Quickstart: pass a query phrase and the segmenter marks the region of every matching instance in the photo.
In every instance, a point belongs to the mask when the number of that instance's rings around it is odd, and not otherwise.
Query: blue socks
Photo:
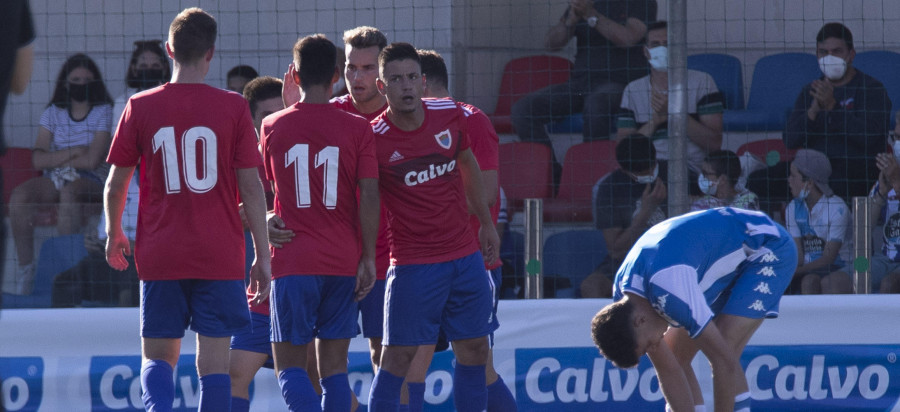
[[[457,363],[455,369],[453,380],[454,405],[458,412],[481,412],[487,409],[487,395],[485,371],[485,365],[478,365],[470,366]]]
[[[408,408],[409,412],[422,412],[424,408],[424,396],[426,387],[424,382],[418,383],[411,383],[407,382],[408,392]]]
[[[151,412],[165,412],[172,411],[175,394],[175,387],[172,366],[163,360],[148,360],[142,364],[141,371],[141,384],[143,391],[142,398],[146,411]]]
[[[517,405],[515,399],[503,380],[499,375],[498,378],[492,385],[487,386],[488,400],[487,412],[500,412],[517,411]]]
[[[232,396],[231,401],[231,412],[248,412],[249,410],[250,403],[249,399],[246,399]]]
[[[198,412],[209,411],[230,411],[231,407],[231,387],[230,376],[227,374],[211,374],[199,377],[200,397]]]
[[[370,392],[368,406],[368,411],[371,412],[397,411],[399,407],[399,401],[401,388],[404,378],[394,375],[380,367],[374,378]]]
[[[312,384],[306,371],[301,368],[288,368],[280,372],[278,379],[284,399],[290,411],[295,412],[322,411],[318,396],[313,388]],[[344,384],[349,388],[348,384]]]
[[[346,373],[340,373],[319,380],[323,391],[322,402],[322,409],[328,411],[350,411],[352,406],[351,396],[354,396],[351,391],[349,385],[348,377]]]

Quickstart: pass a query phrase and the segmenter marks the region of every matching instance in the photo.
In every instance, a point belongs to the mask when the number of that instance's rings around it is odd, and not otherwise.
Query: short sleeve
[[[259,144],[248,106],[242,98],[235,96],[233,97],[241,100],[235,100],[235,104],[240,108],[237,111],[237,120],[235,124],[235,149],[232,166],[236,169],[247,168],[256,168],[263,162],[259,152]],[[233,98],[230,94],[228,98]]]
[[[713,78],[708,74],[704,72],[697,72],[701,74],[698,84],[698,100],[696,104],[696,112],[700,115],[718,114],[724,112],[724,95],[718,89]]]
[[[471,139],[471,146],[473,153],[477,160],[481,170],[498,170],[499,166],[499,138],[488,118],[483,112],[477,111],[473,111],[468,117],[469,128]]]
[[[54,131],[53,120],[53,111],[55,106],[51,106],[46,108],[42,113],[39,122],[40,126],[52,132]]]
[[[88,131],[93,132],[111,132],[112,126],[112,105],[99,105],[93,107],[88,118]]]
[[[675,265],[658,271],[650,277],[646,297],[659,314],[674,326],[686,328],[692,338],[697,337],[711,320],[714,314],[697,282],[698,275],[695,269],[688,265]]]
[[[459,152],[461,152],[467,149],[470,149],[472,145],[472,140],[469,133],[469,121],[465,114],[464,110],[458,102],[457,105],[457,121],[460,133],[459,134],[460,137],[457,148]]]
[[[839,242],[843,243],[846,238],[847,231],[850,227],[850,216],[849,209],[842,204],[834,203],[830,203],[828,207],[829,222],[827,236],[825,239],[829,242]]]
[[[112,140],[109,153],[105,162],[122,167],[129,167],[137,165],[140,154],[138,143],[138,133],[137,120],[132,109],[132,102],[134,101],[129,100],[125,107],[120,124]]]

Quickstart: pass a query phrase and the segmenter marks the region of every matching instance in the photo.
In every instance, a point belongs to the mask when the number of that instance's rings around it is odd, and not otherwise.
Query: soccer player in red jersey
[[[485,365],[489,348],[487,336],[496,329],[497,323],[492,312],[492,279],[484,269],[485,261],[492,262],[497,258],[499,239],[492,225],[479,166],[471,150],[465,113],[451,99],[421,100],[425,84],[416,49],[408,43],[392,43],[379,54],[378,89],[387,98],[389,109],[371,123],[376,135],[380,185],[384,205],[388,209],[391,234],[391,267],[388,273],[385,307],[385,336],[381,364],[373,382],[368,407],[373,412],[398,409],[402,383],[418,346],[435,344],[441,329],[452,344],[457,359],[454,376],[454,402],[458,411],[482,411],[486,408]],[[469,224],[467,201],[481,224],[478,238],[481,242],[481,251]]]
[[[242,197],[257,256],[251,270],[251,291],[258,302],[267,298],[271,276],[270,261],[266,248],[265,200],[257,169],[261,160],[247,103],[237,94],[203,84],[213,56],[217,27],[215,19],[199,8],[188,8],[177,15],[170,26],[166,50],[175,63],[171,83],[132,96],[126,107],[106,160],[113,165],[104,190],[108,240],[106,253],[109,264],[120,271],[128,265],[123,255],[132,253],[120,224],[128,184],[137,163],[141,162],[139,218],[134,256],[141,284],[142,389],[145,408],[156,412],[172,409],[175,392],[173,373],[186,327],[198,333],[196,362],[200,383],[200,411],[230,410],[229,345],[231,335],[250,326],[244,287],[244,236],[237,206],[238,195]]]
[[[271,299],[272,337],[275,365],[284,398],[291,411],[320,411],[319,400],[306,371],[308,346],[315,339],[319,374],[323,391],[322,410],[350,411],[352,394],[347,377],[347,358],[350,339],[358,334],[358,302],[371,290],[375,279],[375,245],[379,214],[378,173],[373,132],[365,119],[342,111],[328,103],[332,85],[338,78],[335,46],[321,34],[301,38],[294,47],[291,76],[301,90],[301,101],[264,119],[261,131],[261,144],[267,178],[275,183],[275,212],[295,235],[292,241],[272,250],[273,288]]]

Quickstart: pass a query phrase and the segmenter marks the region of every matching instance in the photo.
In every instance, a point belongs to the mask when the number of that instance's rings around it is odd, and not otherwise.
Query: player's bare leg
[[[141,381],[143,392],[142,397],[145,408],[150,411],[157,407],[163,410],[171,410],[174,401],[175,391],[175,384],[172,378],[174,368],[177,363],[180,352],[181,339],[159,338],[142,338],[142,352]]]
[[[382,350],[383,346],[382,345],[383,339],[380,337],[370,337],[369,340],[369,344],[370,356],[373,368],[373,370],[376,374],[381,362]]]
[[[428,369],[432,361],[435,349],[435,345],[419,345],[408,370],[404,384],[401,390],[400,401],[401,405],[409,405],[409,412],[415,412],[422,411],[424,407],[424,389],[425,381]]]
[[[229,373],[231,380],[231,386],[232,396],[249,400],[249,386],[254,378],[258,370],[263,367],[268,358],[267,354],[242,350],[238,349],[233,349],[230,353]]]
[[[714,321],[716,325],[723,337],[732,349],[735,357],[739,359],[747,343],[762,323],[764,319],[754,319],[743,317],[723,314],[716,317]],[[738,386],[734,392],[737,396],[735,400],[735,409],[742,407],[750,408],[750,399],[749,388],[744,375],[743,370],[740,373],[742,379],[737,380]]]

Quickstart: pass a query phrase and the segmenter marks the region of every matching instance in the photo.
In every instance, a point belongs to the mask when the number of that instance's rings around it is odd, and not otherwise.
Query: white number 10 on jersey
[[[307,208],[311,207],[309,148],[309,144],[295,144],[285,155],[285,168],[291,167],[293,163],[297,208]],[[315,155],[313,168],[323,167],[323,188],[322,201],[327,209],[335,209],[337,200],[338,171],[339,147],[327,146]]]
[[[184,172],[184,179],[189,191],[196,193],[205,193],[212,189],[217,183],[217,139],[215,134],[211,129],[201,126],[196,126],[185,131],[182,137],[182,168]],[[153,137],[153,153],[162,150],[162,157],[167,193],[172,194],[181,192],[181,184],[174,126],[160,128]],[[203,169],[202,178],[198,171]],[[198,152],[198,142],[200,147]]]

